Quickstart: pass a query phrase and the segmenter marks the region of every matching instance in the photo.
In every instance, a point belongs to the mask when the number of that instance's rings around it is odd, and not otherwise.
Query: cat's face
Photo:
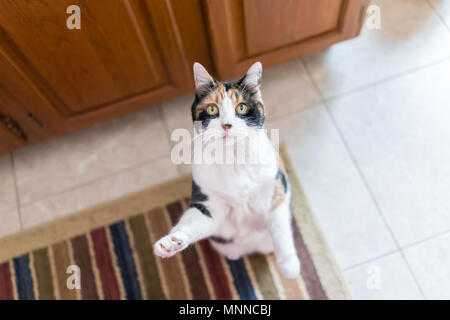
[[[204,68],[204,67],[197,63],[194,64],[194,76],[196,88],[195,96],[195,100],[192,106],[192,118],[194,122],[200,123],[203,130],[216,138],[246,137],[250,129],[255,128],[261,128],[264,123],[265,114],[260,89],[262,68],[261,63],[256,62],[241,79],[231,82],[221,82],[213,79]]]

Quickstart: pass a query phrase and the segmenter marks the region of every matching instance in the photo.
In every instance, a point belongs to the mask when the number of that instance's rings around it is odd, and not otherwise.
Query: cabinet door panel
[[[338,26],[340,9],[342,5],[342,0],[305,0],[301,1],[293,0],[243,0],[245,31],[247,43],[247,52],[251,55],[274,49],[283,46],[315,36],[325,32],[335,30]]]
[[[52,110],[46,99],[37,92],[33,88],[21,75],[5,57],[0,54],[0,124],[3,130],[3,139],[11,141],[3,143],[4,147],[8,147],[10,151],[29,143],[33,143],[44,139],[50,136],[56,124],[50,120],[43,124],[41,116],[45,115],[40,113],[43,111]],[[16,127],[16,130],[12,130],[5,125],[5,119],[10,119],[11,123]],[[18,131],[22,132],[18,138],[17,134]],[[39,117],[35,116],[39,114]],[[16,132],[16,134],[11,133]]]
[[[259,60],[266,66],[278,63],[325,48],[334,43],[356,36],[359,32],[364,15],[364,11],[369,1],[365,0],[279,0],[275,1],[267,0],[204,0],[212,45],[215,69],[217,74],[220,78],[227,79],[238,76],[244,72],[252,62]]]
[[[190,89],[192,85],[190,68],[187,64],[169,1],[104,0],[86,1],[81,0],[45,1],[0,1],[0,53],[9,59],[48,100],[55,112],[54,116],[61,120],[61,131],[67,131],[153,104]],[[81,30],[69,30],[66,25],[67,14],[65,9],[70,5],[79,5],[81,12]]]

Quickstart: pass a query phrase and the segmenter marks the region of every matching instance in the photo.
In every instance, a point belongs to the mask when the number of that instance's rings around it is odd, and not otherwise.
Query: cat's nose
[[[225,131],[229,130],[232,126],[231,124],[227,123],[225,124],[220,125],[222,126],[222,127]]]

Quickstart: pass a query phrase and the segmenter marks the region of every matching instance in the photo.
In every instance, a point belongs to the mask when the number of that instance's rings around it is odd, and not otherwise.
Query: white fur
[[[259,91],[260,89],[260,83],[262,72],[262,66],[260,62],[257,62],[252,65],[248,71],[244,80],[244,82],[248,88],[252,91]]]
[[[290,196],[289,188],[283,203],[271,211],[272,199],[275,188],[275,178],[278,168],[276,153],[264,130],[259,130],[253,135],[249,135],[249,129],[243,120],[235,116],[235,108],[232,104],[230,99],[225,98],[219,107],[220,116],[210,122],[205,133],[210,139],[222,139],[226,142],[231,140],[235,137],[248,137],[253,145],[257,144],[256,152],[266,162],[255,164],[193,164],[192,169],[193,180],[209,198],[204,203],[213,217],[208,217],[195,208],[188,208],[179,221],[173,228],[168,235],[156,242],[154,249],[156,255],[164,258],[169,257],[182,250],[195,241],[212,236],[216,236],[226,239],[233,239],[233,243],[221,244],[211,241],[211,243],[216,250],[230,259],[237,259],[247,254],[255,252],[268,253],[274,251],[277,263],[284,276],[290,278],[298,277],[300,270],[300,263],[296,253],[291,227]],[[220,127],[225,123],[232,123],[232,128],[226,131]],[[227,145],[227,152],[234,150],[235,144],[231,143]],[[250,68],[249,72],[258,72],[258,66]],[[259,83],[259,79],[250,78],[253,83]]]
[[[204,93],[204,91],[206,91],[209,84],[214,81],[207,71],[201,64],[196,62],[193,66],[194,81],[195,83],[196,91],[200,93]]]

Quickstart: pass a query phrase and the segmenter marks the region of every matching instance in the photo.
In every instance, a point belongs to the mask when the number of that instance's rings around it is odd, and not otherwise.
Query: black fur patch
[[[233,242],[233,239],[225,239],[221,237],[215,236],[211,236],[210,239],[218,243],[223,244],[228,244]]]
[[[190,208],[194,208],[198,209],[201,213],[208,217],[212,218],[210,211],[206,208],[206,206],[201,203],[190,203],[188,207]]]
[[[192,187],[191,200],[189,206],[190,208],[194,208],[198,209],[201,213],[209,217],[212,217],[209,211],[204,204],[200,203],[207,201],[209,198],[206,194],[202,193],[201,188],[196,184],[194,180],[192,182]]]
[[[208,196],[203,193],[202,194],[201,188],[194,182],[196,181],[192,181],[192,187],[191,202],[203,202],[208,200],[209,198]]]
[[[255,99],[256,92],[248,91],[244,83],[245,76],[240,79],[237,82],[233,83],[233,87],[239,89],[243,97],[245,103],[249,109],[246,115],[236,115],[241,119],[245,120],[248,126],[255,127],[262,127],[264,123],[265,119],[264,106],[259,100]]]
[[[261,102],[254,102],[250,100],[245,100],[246,102],[247,107],[249,107],[247,114],[243,115],[241,115],[237,114],[237,117],[243,119],[249,127],[257,127],[261,128],[264,123],[265,118],[263,109],[264,110],[263,106]],[[258,111],[262,109],[262,112]]]
[[[286,194],[287,191],[288,189],[288,182],[287,178],[283,172],[279,169],[276,175],[275,180],[281,179],[282,184]]]
[[[191,107],[191,113],[193,122],[194,121],[201,121],[203,126],[203,127],[207,127],[209,123],[210,120],[218,116],[216,115],[210,115],[205,111],[203,110],[198,116],[198,118],[196,118],[195,112],[197,105],[201,103],[206,96],[208,96],[208,92],[214,90],[218,83],[216,80],[215,82],[211,82],[207,85],[207,89],[202,91],[202,92],[206,92],[201,94],[197,92],[196,91],[195,98],[195,99]]]
[[[227,91],[233,88],[239,90],[248,109],[247,114],[243,115],[236,114],[236,116],[244,120],[248,126],[261,128],[263,125],[265,120],[264,105],[255,97],[256,93],[248,90],[244,83],[245,76],[236,81],[224,82],[214,81],[209,85],[209,89],[212,91],[220,84],[224,85],[226,91]],[[197,119],[195,113],[196,108],[208,94],[207,93],[200,95],[196,94],[195,99],[191,107],[192,121],[201,121],[204,128],[206,128],[211,120],[217,117],[219,115],[210,115],[204,110],[199,114]]]
[[[203,128],[209,127],[208,126],[210,121],[218,116],[216,115],[209,115],[204,109],[199,115],[197,121],[201,121],[202,123]]]

